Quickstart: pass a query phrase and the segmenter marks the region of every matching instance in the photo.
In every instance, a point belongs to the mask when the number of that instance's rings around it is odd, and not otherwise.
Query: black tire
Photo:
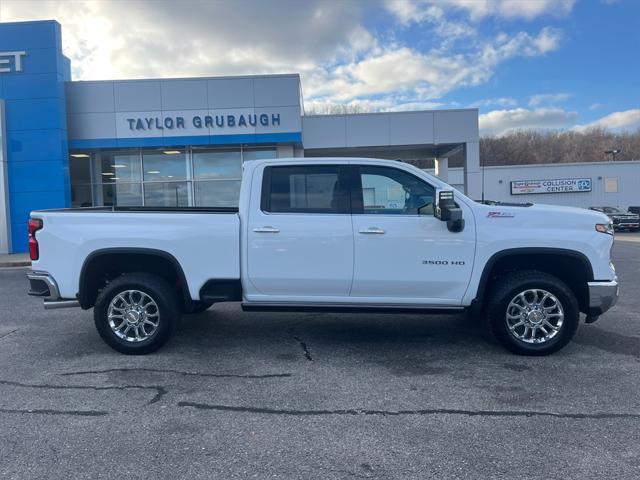
[[[498,341],[511,352],[522,355],[537,356],[549,355],[563,348],[573,337],[577,330],[579,322],[579,308],[577,300],[573,292],[564,282],[552,275],[543,272],[533,271],[523,271],[506,275],[495,283],[487,304],[487,319],[490,330]],[[530,289],[540,289],[551,293],[560,304],[564,314],[563,322],[555,336],[541,343],[528,343],[512,334],[506,319],[507,311],[510,302],[520,293]],[[545,330],[550,330],[546,325]]]
[[[163,279],[155,275],[144,273],[130,273],[119,277],[108,284],[99,295],[94,308],[94,321],[101,338],[111,347],[119,352],[130,355],[141,355],[150,353],[158,349],[166,343],[173,333],[180,317],[180,307],[175,290]],[[145,294],[154,301],[157,307],[156,311],[158,315],[157,326],[151,336],[143,340],[135,342],[119,337],[110,326],[108,316],[109,306],[117,295],[128,290],[136,290]]]
[[[197,314],[202,313],[208,309],[213,305],[213,302],[193,301],[187,312],[184,313],[191,314]]]

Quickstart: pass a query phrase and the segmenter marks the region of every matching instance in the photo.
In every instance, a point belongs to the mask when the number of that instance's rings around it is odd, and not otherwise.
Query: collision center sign
[[[511,195],[532,194],[566,193],[585,192],[590,192],[592,189],[592,182],[591,178],[571,178],[567,179],[556,179],[534,180],[529,180],[511,181]]]

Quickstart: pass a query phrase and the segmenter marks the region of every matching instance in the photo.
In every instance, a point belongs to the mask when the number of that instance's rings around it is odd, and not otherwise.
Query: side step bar
[[[417,307],[413,305],[391,305],[387,304],[381,305],[330,304],[305,304],[285,303],[281,304],[275,303],[245,303],[241,303],[242,310],[248,312],[316,312],[339,313],[403,313],[434,314],[458,314],[464,311],[465,307],[443,307],[433,306]]]
[[[50,309],[72,308],[76,307],[80,307],[79,301],[71,299],[60,299],[58,300],[44,300],[43,304],[45,309],[49,310]]]

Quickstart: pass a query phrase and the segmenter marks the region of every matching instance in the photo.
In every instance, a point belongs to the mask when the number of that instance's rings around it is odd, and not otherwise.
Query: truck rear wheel
[[[579,323],[579,307],[574,293],[564,282],[547,273],[535,271],[524,271],[506,275],[496,284],[487,306],[487,318],[491,331],[501,344],[516,354],[541,356],[553,353],[564,347],[574,336]]]
[[[180,317],[180,309],[175,290],[163,279],[155,275],[143,273],[132,273],[121,276],[109,283],[99,295],[94,308],[94,322],[101,337],[112,348],[124,354],[135,355],[147,354],[156,350],[166,343],[171,336]]]

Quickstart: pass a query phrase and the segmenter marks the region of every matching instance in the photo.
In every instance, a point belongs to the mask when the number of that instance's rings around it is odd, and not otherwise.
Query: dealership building
[[[243,163],[257,159],[285,157],[362,156],[404,160],[420,165],[434,160],[437,175],[474,198],[482,197],[483,179],[479,158],[478,109],[420,111],[364,114],[304,115],[300,77],[296,74],[229,77],[87,81],[71,81],[69,60],[62,53],[61,26],[55,21],[0,23],[0,253],[23,252],[27,249],[26,223],[33,209],[97,206],[237,206]],[[499,173],[495,180],[498,193],[514,179],[513,175]],[[553,178],[539,168],[516,180]],[[462,159],[462,168],[449,171],[448,160],[452,155]],[[572,183],[581,187],[585,196],[587,183]],[[594,178],[587,191],[593,191]]]

